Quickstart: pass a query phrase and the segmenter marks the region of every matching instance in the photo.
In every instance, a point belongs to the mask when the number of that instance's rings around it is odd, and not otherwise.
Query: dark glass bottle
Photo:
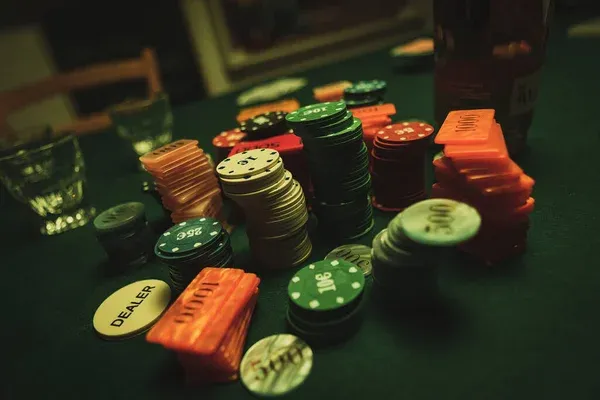
[[[496,119],[501,125],[511,155],[515,155],[523,149],[526,143],[527,133],[531,123],[540,80],[540,73],[544,58],[548,34],[548,23],[553,7],[553,0],[434,0],[435,48],[435,117],[438,124],[442,124],[449,111],[460,109],[492,108],[496,110]]]

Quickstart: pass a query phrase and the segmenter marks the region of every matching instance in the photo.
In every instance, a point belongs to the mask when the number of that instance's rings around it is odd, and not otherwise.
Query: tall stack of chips
[[[146,170],[153,176],[164,207],[171,211],[171,218],[174,223],[178,223],[188,219],[203,216],[217,217],[221,215],[222,203],[221,194],[211,161],[198,145],[198,140],[179,140],[154,150],[139,158]]]
[[[168,265],[171,281],[176,292],[182,292],[203,268],[208,267],[224,268],[233,265],[233,253],[230,243],[229,235],[219,222],[212,218],[203,217],[182,222],[170,228],[161,235],[155,245],[155,253],[159,260]]]
[[[273,269],[294,267],[302,263],[310,256],[312,245],[307,233],[308,212],[302,188],[286,169],[278,152],[271,149],[256,149],[239,153],[222,161],[216,168],[225,194],[243,208],[247,222],[247,235],[254,258],[265,268]]]
[[[433,134],[434,130],[432,126],[421,122],[401,122],[381,128],[376,134],[371,153],[371,174],[373,182],[373,206],[383,211],[400,211],[411,204],[426,198],[425,187],[425,160],[429,143],[428,138]]]
[[[387,87],[386,82],[381,80],[371,80],[369,81],[359,81],[344,90],[344,102],[348,108],[353,108],[371,106],[384,103],[384,97]]]
[[[361,120],[363,127],[363,138],[370,154],[372,148],[374,137],[377,131],[386,126],[392,124],[391,116],[396,114],[396,108],[392,103],[378,105],[351,109],[352,114],[357,118]]]
[[[134,266],[144,264],[152,253],[153,234],[146,219],[144,211],[144,204],[137,202],[129,202],[111,208],[99,214],[95,219],[93,224],[95,229],[96,237],[105,250],[112,265],[119,266]]]
[[[442,247],[453,246],[468,241],[478,232],[481,222],[480,217],[476,210],[466,204],[447,199],[429,199],[412,205],[392,219],[387,228],[378,233],[373,241],[371,258],[374,287],[378,294],[392,302],[408,299],[418,302],[430,300],[437,290],[436,271],[436,253],[434,247]]]
[[[534,200],[531,196],[535,181],[524,173],[520,167],[510,159],[500,125],[494,121],[494,110],[466,110],[450,112],[434,142],[445,145],[444,151],[435,158],[434,163],[437,183],[433,186],[432,197],[445,197],[463,201],[477,208],[483,219],[482,229],[474,239],[460,248],[489,265],[525,252],[529,225],[529,214],[534,210]]]
[[[302,138],[309,166],[314,194],[313,209],[318,219],[319,228],[327,240],[336,241],[350,240],[366,234],[373,227],[373,213],[369,197],[371,186],[368,152],[362,137],[362,126],[360,120],[353,117],[352,113],[346,109],[344,102],[311,104],[287,115],[287,121],[297,135]]]
[[[287,321],[291,330],[312,345],[321,345],[339,341],[348,337],[359,328],[362,317],[362,302],[365,284],[365,278],[360,268],[350,262],[339,259],[318,261],[303,268],[296,273],[289,282],[288,289],[289,302],[288,304]]]
[[[348,81],[338,81],[325,85],[313,88],[313,96],[317,102],[336,102],[342,100],[344,95],[344,90],[352,86],[352,83]]]
[[[246,138],[246,134],[242,132],[239,128],[235,128],[230,130],[224,131],[219,134],[212,139],[212,144],[215,150],[216,160],[217,164],[227,157],[231,151],[238,143],[242,141]]]
[[[306,155],[303,151],[303,144],[301,139],[293,133],[288,133],[276,136],[267,139],[251,141],[247,141],[239,143],[233,148],[229,155],[230,156],[246,151],[257,149],[272,149],[278,151],[287,170],[291,172],[294,177],[300,184],[304,192],[307,202],[312,196],[312,190],[310,182],[310,174],[308,170]]]
[[[257,298],[260,279],[254,275],[239,269],[217,268],[205,268],[190,284],[174,303],[148,333],[146,337],[148,342],[159,344],[177,353],[180,362],[184,368],[187,382],[191,384],[197,384],[232,381],[237,379],[247,333]]]

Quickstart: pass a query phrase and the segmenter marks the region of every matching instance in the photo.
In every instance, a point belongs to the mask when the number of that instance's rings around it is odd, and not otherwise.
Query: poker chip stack
[[[363,296],[365,285],[365,278],[360,268],[349,262],[339,259],[318,261],[299,270],[291,279],[288,286],[288,300],[287,322],[292,332],[305,340],[312,345],[321,345],[334,343],[346,339],[358,329],[362,320]]]
[[[434,164],[437,183],[432,187],[432,197],[444,197],[463,201],[475,207],[481,215],[483,220],[482,228],[477,236],[471,241],[460,246],[461,249],[487,264],[494,264],[523,253],[526,249],[527,233],[530,225],[529,214],[533,211],[535,202],[531,195],[535,181],[524,173],[520,167],[509,158],[501,127],[494,121],[494,110],[464,110],[449,113],[434,142],[444,145],[444,151],[435,157]]]
[[[214,172],[212,163],[208,156],[198,146],[198,140],[179,140],[155,150],[139,158],[145,168],[153,177],[163,205],[166,209],[170,210],[173,223],[178,223],[193,218],[203,216],[215,217],[221,215],[222,203],[221,193]]]
[[[259,140],[268,138],[286,133],[289,130],[286,123],[286,113],[282,111],[278,111],[272,112],[263,113],[241,122],[239,130],[247,135],[246,140]]]
[[[393,211],[397,212],[414,203],[426,198],[425,187],[425,160],[430,137],[434,131],[433,126],[420,122],[402,122],[384,127],[377,131],[371,153],[371,174],[373,182],[373,207],[383,211]]]
[[[344,95],[344,90],[352,86],[352,83],[348,81],[338,81],[322,86],[313,88],[313,96],[317,102],[336,102],[342,100]]]
[[[196,277],[148,333],[145,339],[151,343],[155,343],[176,352],[179,360],[184,369],[187,383],[192,384],[204,384],[233,381],[238,378],[241,359],[249,326],[258,295],[260,279],[253,274],[247,273],[240,269],[216,268],[205,268]]]
[[[271,149],[257,149],[242,152],[224,160],[216,167],[224,193],[242,208],[246,217],[247,227],[246,231],[253,256],[264,268],[277,269],[294,267],[304,262],[311,255],[312,245],[307,233],[308,212],[302,188],[289,171],[286,170],[278,152]]]
[[[182,292],[186,287],[198,274],[205,267],[225,268],[231,266],[233,261],[233,254],[228,233],[216,219],[203,217],[182,222],[170,228],[161,235],[155,245],[154,250],[157,257],[168,266],[173,287],[176,292]]]
[[[153,234],[146,219],[144,211],[144,204],[137,202],[131,202],[118,205],[102,212],[95,218],[93,223],[97,239],[106,251],[111,265],[122,267],[136,266],[144,264],[152,253]]]
[[[374,137],[377,131],[386,126],[392,124],[391,116],[396,114],[396,108],[392,103],[378,105],[351,109],[352,114],[357,118],[361,120],[363,127],[363,138],[370,154],[372,149]]]
[[[343,100],[349,109],[353,108],[371,106],[384,103],[384,97],[387,87],[386,82],[381,80],[371,80],[369,81],[359,81],[344,90],[344,96]]]
[[[314,194],[313,209],[318,220],[318,225],[323,237],[334,242],[350,240],[362,236],[371,230],[373,225],[373,212],[369,197],[371,186],[371,180],[368,168],[369,164],[368,151],[362,139],[362,128],[361,121],[353,116],[343,102],[311,104],[288,114],[287,121],[297,135],[302,138],[308,162]]]
[[[378,233],[373,240],[371,259],[374,290],[392,306],[403,305],[402,300],[408,299],[417,302],[429,300],[437,292],[436,271],[436,263],[437,255],[435,247],[447,247],[466,242],[478,232],[481,222],[478,212],[468,205],[448,199],[428,199],[410,206],[390,221],[387,228]]]
[[[298,182],[302,187],[307,202],[312,196],[312,190],[310,180],[310,175],[307,164],[306,155],[303,151],[303,144],[301,139],[293,133],[288,133],[261,140],[249,141],[238,143],[231,151],[229,155],[230,156],[246,151],[257,149],[272,149],[278,151],[286,168]]]
[[[221,133],[213,138],[212,143],[215,150],[216,160],[217,164],[227,157],[231,151],[238,143],[242,141],[246,138],[246,134],[242,132],[239,128],[233,129],[221,132]]]

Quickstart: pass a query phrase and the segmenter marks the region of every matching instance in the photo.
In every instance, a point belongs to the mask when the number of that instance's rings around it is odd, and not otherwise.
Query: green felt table
[[[536,179],[536,208],[533,214],[527,254],[502,266],[487,268],[473,264],[458,255],[451,255],[439,267],[439,281],[443,306],[428,312],[390,314],[369,300],[364,323],[358,334],[341,346],[315,351],[313,371],[305,383],[289,395],[290,399],[324,398],[431,399],[600,398],[597,364],[600,357],[600,270],[596,252],[600,246],[598,200],[600,193],[597,154],[599,145],[598,106],[600,59],[597,40],[567,38],[562,26],[557,26],[552,36],[534,123],[529,137],[530,150],[517,160],[527,173]],[[159,346],[146,343],[143,335],[121,342],[106,342],[95,335],[91,322],[95,309],[111,292],[132,281],[150,277],[168,280],[166,268],[156,261],[127,274],[114,276],[105,273],[106,258],[89,225],[54,237],[31,235],[25,209],[4,198],[1,211],[3,320],[2,336],[3,382],[0,389],[6,399],[52,398],[73,399],[240,399],[252,397],[239,382],[200,388],[185,387],[175,356]],[[163,212],[155,200],[141,191],[142,173],[136,170],[133,152],[112,131],[80,139],[88,168],[87,198],[100,210],[125,201],[142,201],[151,220],[157,220]],[[311,87],[338,80],[383,79],[389,83],[388,100],[398,107],[396,118],[433,119],[432,72],[404,75],[393,72],[386,52],[379,52],[305,72],[310,85],[295,95],[304,105],[311,102]],[[210,149],[210,139],[221,130],[233,128],[236,114],[235,94],[175,108],[175,138],[197,138],[203,148]],[[293,270],[262,275],[260,299],[247,337],[247,347],[265,336],[285,331],[286,289]],[[252,268],[243,226],[239,226],[232,235],[237,267]],[[357,242],[368,244],[392,215],[377,212],[375,229]],[[332,247],[316,241],[311,260],[322,259]]]

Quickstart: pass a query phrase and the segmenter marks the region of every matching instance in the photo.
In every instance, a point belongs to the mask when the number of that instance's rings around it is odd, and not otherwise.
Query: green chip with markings
[[[374,92],[378,92],[385,91],[387,87],[386,82],[381,80],[371,80],[369,81],[359,81],[344,90],[344,94],[369,94]]]
[[[291,301],[301,309],[316,311],[328,311],[338,309],[351,303],[361,295],[364,289],[365,279],[362,270],[355,265],[347,261],[335,259],[318,261],[307,266],[298,271],[292,278],[288,286],[288,294]]]
[[[448,199],[441,198],[439,199],[429,199],[414,204],[404,210],[398,217],[403,233],[410,239],[421,244],[433,246],[453,246],[467,241],[476,235],[481,225],[481,217],[476,209],[467,204]]]
[[[218,239],[223,229],[219,221],[215,219],[206,217],[187,220],[172,227],[161,235],[156,244],[156,250],[167,255],[172,255],[183,254],[192,251],[196,251],[203,247],[210,245]]]
[[[298,124],[315,122],[337,116],[345,115],[346,111],[346,107],[344,102],[326,102],[324,103],[318,103],[299,108],[299,109],[291,112],[287,114],[286,119],[289,122]]]

